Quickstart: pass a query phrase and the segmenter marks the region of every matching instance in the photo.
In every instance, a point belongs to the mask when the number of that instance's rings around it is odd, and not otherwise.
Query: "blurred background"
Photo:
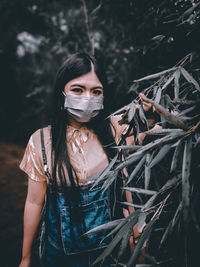
[[[164,70],[172,67],[190,53],[190,61],[186,65],[186,69],[199,81],[200,73],[199,69],[200,55],[199,37],[200,33],[200,4],[198,0],[156,0],[152,1],[146,0],[64,0],[50,1],[38,0],[0,0],[0,74],[1,78],[0,109],[0,198],[1,207],[0,234],[1,266],[18,266],[21,254],[23,208],[26,194],[27,178],[18,168],[26,144],[31,134],[37,129],[48,124],[52,92],[56,71],[65,58],[75,52],[89,52],[95,54],[103,63],[107,72],[109,87],[114,96],[110,100],[111,109],[114,110],[130,102],[137,94],[140,89],[137,85],[132,86],[132,81],[143,76]]]

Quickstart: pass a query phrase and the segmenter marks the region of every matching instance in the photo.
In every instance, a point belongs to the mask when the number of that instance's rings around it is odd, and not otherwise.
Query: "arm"
[[[43,207],[45,197],[46,189],[46,182],[37,182],[29,178],[28,185],[28,191],[26,200],[25,204],[24,215],[24,235],[23,240],[22,259],[20,265],[20,267],[28,267],[30,266],[31,254],[31,250],[33,241],[39,225],[41,212]]]

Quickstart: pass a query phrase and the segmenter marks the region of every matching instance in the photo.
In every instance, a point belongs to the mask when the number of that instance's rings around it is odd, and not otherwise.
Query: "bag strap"
[[[42,155],[44,170],[44,172],[47,178],[48,178],[47,181],[49,183],[50,174],[48,169],[47,160],[46,152],[44,142],[44,133],[43,128],[40,129],[41,145]]]

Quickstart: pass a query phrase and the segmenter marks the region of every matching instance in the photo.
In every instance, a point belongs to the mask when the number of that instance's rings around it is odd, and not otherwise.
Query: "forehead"
[[[75,78],[68,82],[65,86],[65,88],[68,88],[74,85],[78,85],[79,84],[85,87],[103,87],[95,72],[92,69],[92,71],[88,73],[81,76]]]

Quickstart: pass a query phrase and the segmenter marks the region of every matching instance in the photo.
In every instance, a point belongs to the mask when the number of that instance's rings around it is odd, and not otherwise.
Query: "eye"
[[[94,91],[93,89],[93,95],[98,96],[103,95],[103,91],[99,89],[95,89]]]
[[[82,89],[77,87],[78,88],[72,88],[71,91],[77,94],[80,94],[84,91]]]

